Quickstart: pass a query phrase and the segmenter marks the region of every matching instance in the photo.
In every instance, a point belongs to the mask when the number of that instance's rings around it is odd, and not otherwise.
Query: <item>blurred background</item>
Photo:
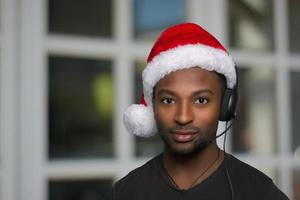
[[[122,113],[127,106],[139,100],[142,89],[141,80],[141,73],[145,65],[146,58],[155,39],[165,27],[186,21],[198,23],[218,38],[228,49],[238,65],[240,98],[237,119],[227,138],[227,150],[242,160],[253,165],[273,178],[275,184],[292,199],[300,200],[300,53],[300,1],[294,0],[91,0],[0,0],[0,199],[7,200],[91,200],[102,199],[114,182],[162,151],[162,145],[158,137],[147,139],[137,138],[127,133],[122,123]],[[220,124],[221,131],[225,124]],[[217,143],[222,144],[222,137]]]

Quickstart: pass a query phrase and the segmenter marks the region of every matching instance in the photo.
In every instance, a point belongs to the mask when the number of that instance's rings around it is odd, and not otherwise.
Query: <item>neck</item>
[[[164,164],[167,171],[176,184],[181,189],[188,189],[192,186],[194,179],[201,175],[197,181],[196,179],[197,184],[201,182],[216,170],[223,160],[223,153],[220,151],[215,143],[211,143],[206,147],[199,152],[189,155],[178,155],[171,152],[166,148],[163,155]],[[204,172],[203,177],[201,174]]]

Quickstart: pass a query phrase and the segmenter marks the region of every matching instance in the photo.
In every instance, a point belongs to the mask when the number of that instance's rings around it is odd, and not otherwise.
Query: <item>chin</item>
[[[180,156],[184,156],[191,155],[196,153],[196,150],[193,148],[169,148],[169,150],[172,154]]]
[[[207,147],[209,143],[207,139],[202,138],[200,139],[199,139],[190,144],[188,142],[187,144],[183,143],[177,143],[175,144],[168,140],[163,139],[165,144],[165,146],[172,154],[182,156],[192,155],[200,152]]]

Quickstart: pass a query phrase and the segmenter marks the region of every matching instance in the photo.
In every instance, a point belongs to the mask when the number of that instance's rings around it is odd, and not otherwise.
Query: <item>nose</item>
[[[193,122],[194,118],[194,115],[192,109],[192,105],[191,105],[186,102],[181,102],[183,103],[177,104],[177,107],[175,119],[176,123],[180,124],[181,125],[185,125],[190,123]]]

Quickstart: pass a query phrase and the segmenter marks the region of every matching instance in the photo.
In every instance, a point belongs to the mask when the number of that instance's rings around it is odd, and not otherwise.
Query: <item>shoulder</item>
[[[289,200],[287,196],[281,191],[273,184],[266,197],[265,200]]]
[[[286,200],[288,199],[274,184],[271,178],[266,175],[262,172],[255,168],[245,163],[233,156],[227,153],[226,158],[226,166],[228,169],[229,174],[234,190],[239,192],[235,195],[242,197],[245,195],[249,196],[243,199],[253,199],[257,198],[262,199]]]
[[[117,180],[116,185],[120,185],[129,181],[133,181],[138,178],[139,179],[140,179],[149,175],[151,174],[149,173],[153,173],[153,171],[156,167],[156,162],[159,157],[159,155],[157,156],[146,162],[146,163],[139,167],[131,171],[125,176],[118,181]]]
[[[272,179],[270,178],[262,172],[246,163],[238,159],[232,155],[228,154],[226,156],[226,164],[228,168],[233,174],[233,176],[235,176],[240,179],[245,178],[243,179],[247,179],[243,181],[246,181],[250,183],[257,184],[257,182],[264,183],[272,183]]]

